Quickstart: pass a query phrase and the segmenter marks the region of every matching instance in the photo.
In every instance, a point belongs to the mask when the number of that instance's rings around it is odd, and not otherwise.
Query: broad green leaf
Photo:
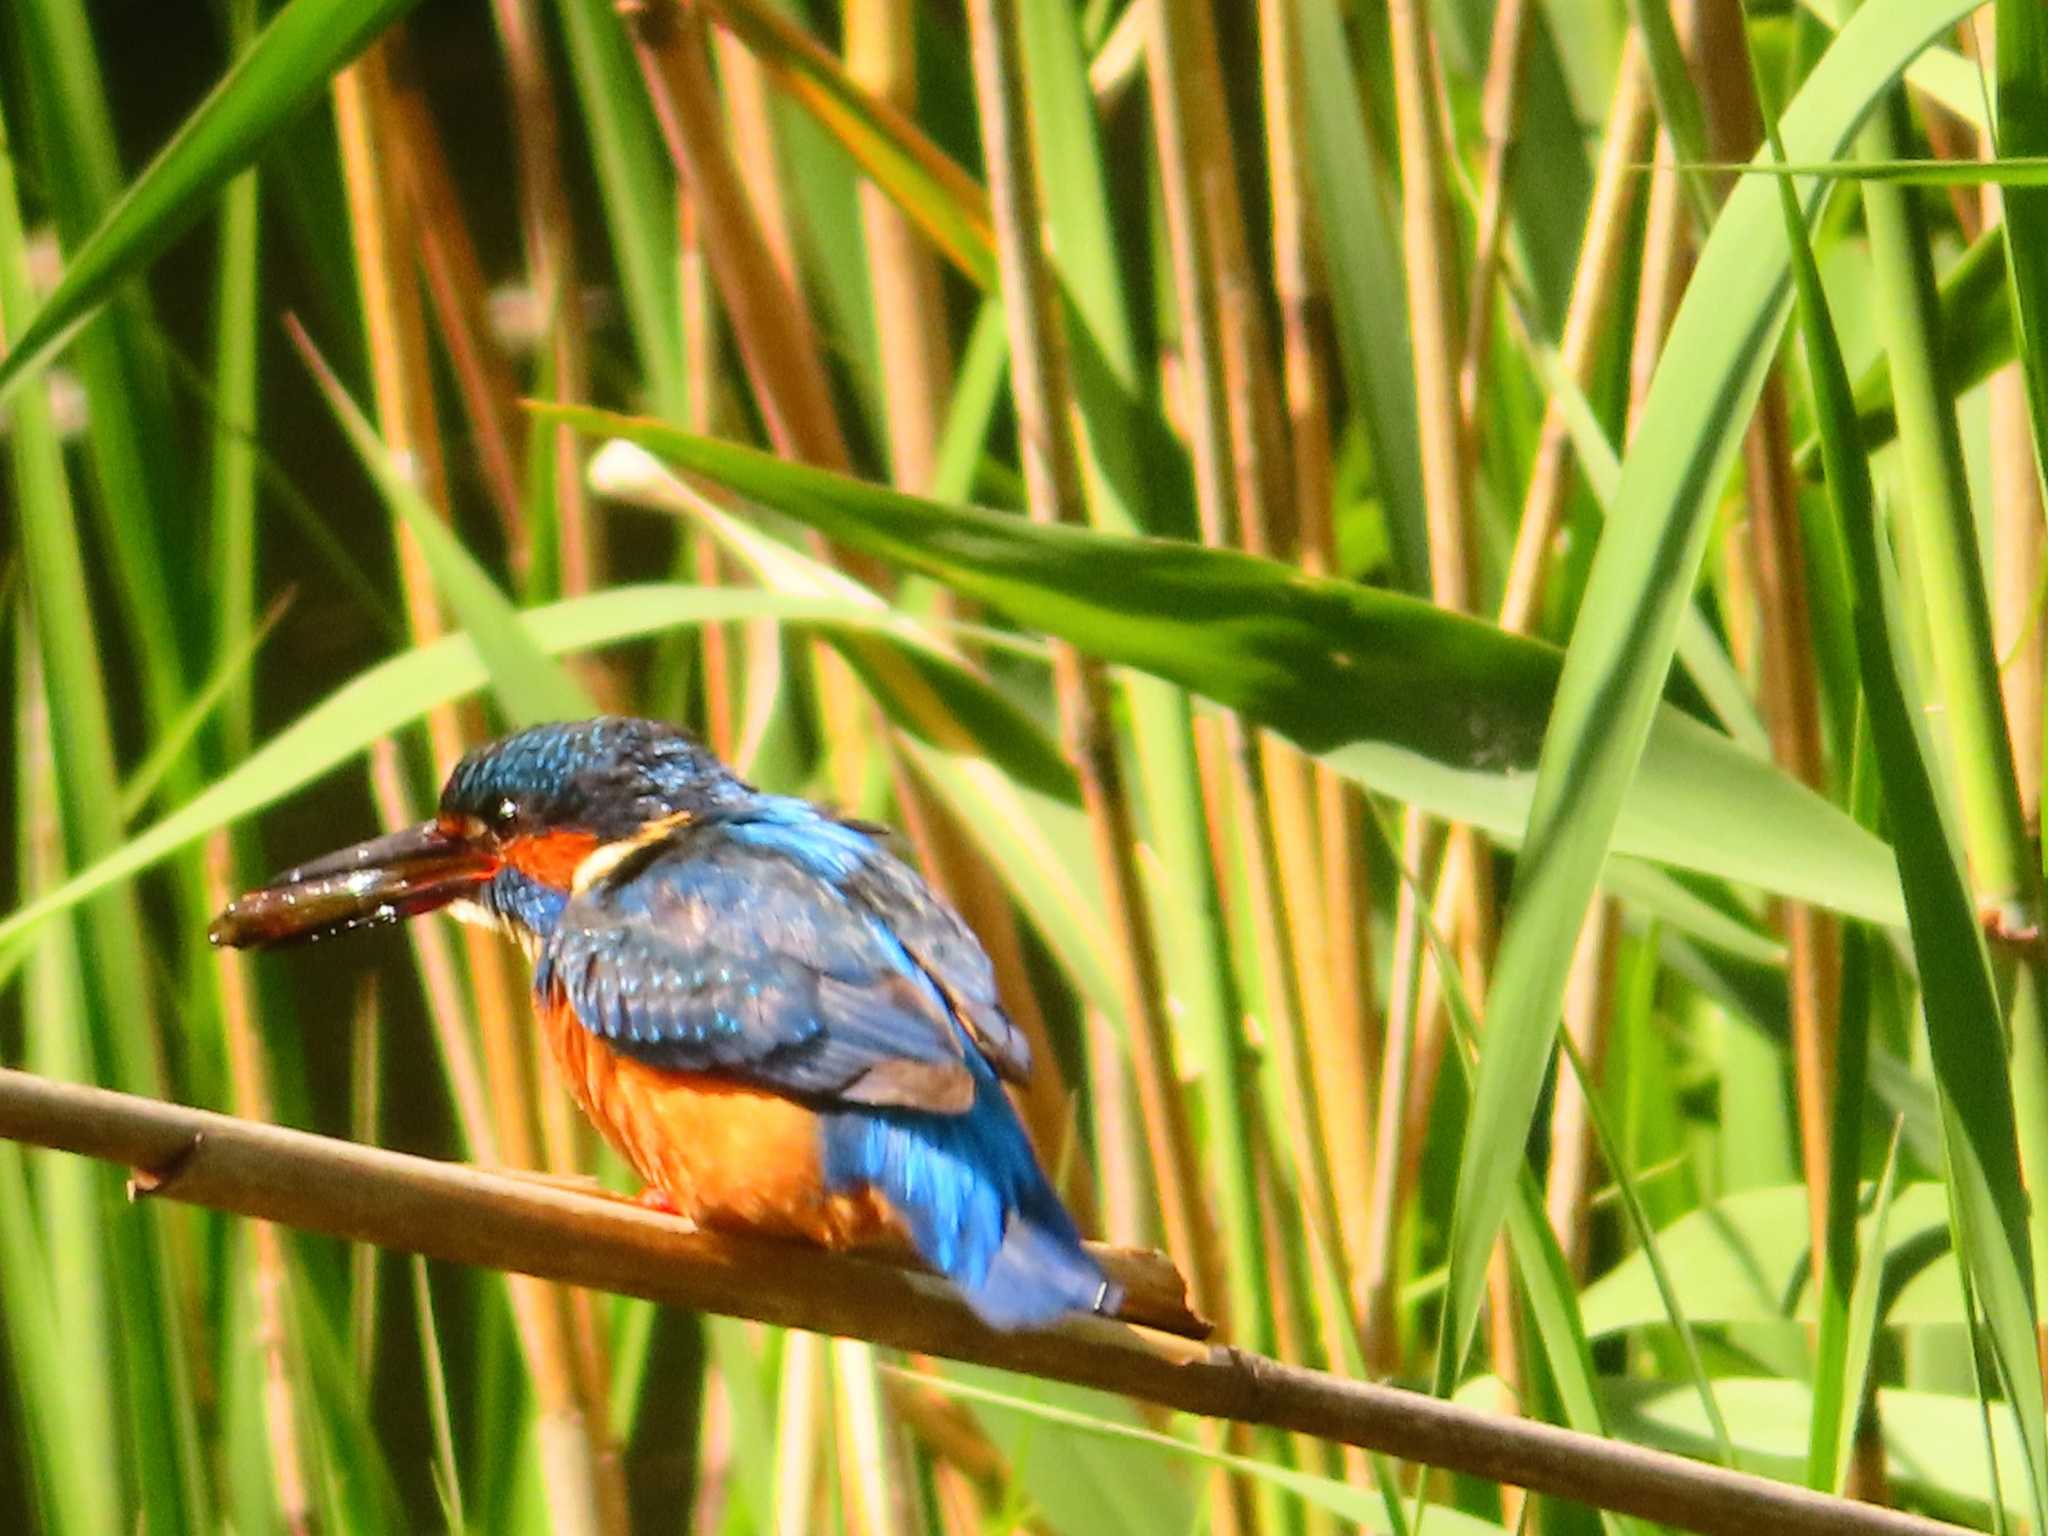
[[[1813,1293],[1808,1196],[1801,1184],[1735,1192],[1686,1213],[1659,1231],[1658,1244],[1686,1315],[1698,1324],[1812,1322],[1818,1314]],[[1925,1182],[1901,1186],[1890,1205],[1880,1245],[1873,1210],[1863,1220],[1862,1235],[1883,1277],[1886,1307],[1882,1320],[1889,1325],[1960,1324],[1963,1315],[1952,1264],[1947,1261],[1947,1202],[1940,1184]],[[1634,1328],[1662,1326],[1667,1320],[1654,1277],[1641,1251],[1630,1254],[1588,1286],[1580,1298],[1587,1329],[1596,1339]]]
[[[1769,366],[1786,311],[1788,257],[1774,186],[1750,180],[1735,188],[1703,249],[1631,441],[1617,498],[1630,512],[1604,530],[1577,618],[1538,765],[1525,842],[1503,927],[1469,1131],[1462,1150],[1451,1241],[1445,1362],[1461,1361],[1478,1319],[1485,1269],[1541,1094],[1576,936],[1609,852],[1623,849],[1624,805],[1655,769],[1659,704],[1680,623],[1691,601],[1720,486]],[[1957,0],[1931,7],[1908,0],[1871,0],[1852,17],[1813,71],[1784,118],[1784,139],[1802,159],[1826,159],[1842,149],[1875,100],[1926,42],[1968,10]],[[1734,838],[1737,824],[1713,818],[1717,833]]]
[[[1022,519],[927,501],[649,422],[580,407],[535,407],[594,434],[615,434],[844,542],[940,580],[1105,659],[1147,671],[1239,711],[1378,790],[1515,842],[1527,817],[1529,778],[1560,663],[1556,650],[1402,596],[1311,576],[1271,561],[1180,543],[1034,525]],[[1697,721],[1671,708],[1654,709],[1641,774],[1620,813],[1616,850],[1752,884],[1886,923],[1901,916],[1884,846],[1816,796]]]
[[[270,146],[273,135],[382,30],[410,10],[416,0],[290,0],[112,208],[90,238],[72,252],[62,280],[0,359],[0,406],[9,401],[32,371],[56,352],[125,279],[140,270],[203,212],[210,197]]]
[[[1101,938],[1108,930],[1100,896],[1083,873],[1090,865],[1077,785],[1049,735],[993,689],[972,680],[961,662],[912,617],[890,610],[879,596],[835,569],[765,535],[725,512],[630,444],[618,441],[599,453],[589,473],[598,489],[689,517],[704,526],[767,588],[800,600],[838,600],[865,611],[900,643],[892,647],[847,630],[836,632],[836,646],[896,722],[912,733],[905,744],[920,775],[950,804],[962,828],[980,845],[1082,992],[1113,1018],[1119,1005]]]
[[[1906,81],[1978,132],[1985,128],[1985,89],[1983,71],[1978,61],[1961,56],[1953,47],[1939,41],[1923,49],[1905,69]],[[1854,9],[1858,0],[1801,0],[1805,8],[1832,30],[1839,30],[1848,14]]]
[[[1902,1501],[1928,1504],[1945,1517],[1985,1526],[1994,1488],[1986,1463],[1982,1407],[1975,1398],[1893,1389],[1878,1392],[1878,1414],[1887,1455],[1887,1484]],[[1800,1477],[1812,1404],[1810,1391],[1802,1381],[1723,1377],[1717,1387],[1736,1439],[1742,1467],[1790,1481]],[[1708,1433],[1690,1389],[1645,1381],[1609,1381],[1606,1393],[1619,1435],[1683,1454],[1701,1454],[1708,1444]],[[2005,1404],[1992,1403],[1990,1410],[2001,1465],[2012,1466],[2021,1455],[2013,1418]],[[2008,1479],[2002,1490],[2007,1509],[2015,1516],[2024,1512],[2019,1492]]]

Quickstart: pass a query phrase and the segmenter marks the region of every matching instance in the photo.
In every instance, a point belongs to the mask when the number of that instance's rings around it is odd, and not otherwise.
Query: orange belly
[[[556,998],[538,1009],[541,1029],[577,1103],[649,1185],[666,1193],[680,1214],[704,1226],[748,1230],[796,1238],[833,1248],[900,1241],[900,1229],[882,1201],[869,1190],[834,1194],[823,1188],[819,1115],[781,1095],[699,1075],[662,1070],[621,1054],[581,1026],[564,1003]]]

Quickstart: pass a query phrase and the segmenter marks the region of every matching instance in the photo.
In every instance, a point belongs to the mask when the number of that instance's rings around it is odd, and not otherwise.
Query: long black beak
[[[285,872],[269,884],[230,903],[208,928],[212,944],[244,948],[314,941],[336,934],[386,924],[436,909],[476,889],[496,871],[497,861],[487,849],[432,821],[363,842]]]

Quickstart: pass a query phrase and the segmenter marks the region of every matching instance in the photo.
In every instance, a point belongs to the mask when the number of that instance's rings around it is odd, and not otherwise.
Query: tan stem
[[[1222,1306],[1221,1258],[1200,1197],[1192,1131],[1178,1075],[1159,972],[1157,942],[1135,862],[1135,828],[1112,733],[1107,679],[1101,666],[1065,645],[1054,646],[1055,683],[1066,744],[1078,772],[1096,862],[1110,915],[1119,999],[1125,1015],[1152,1163],[1170,1250],[1187,1266],[1198,1305],[1207,1310]],[[1011,0],[972,0],[969,9],[972,58],[1011,349],[1012,386],[1029,509],[1034,521],[1078,524],[1084,516],[1078,458],[1072,432],[1064,348],[1041,248],[1036,181],[1024,116]]]
[[[446,515],[446,486],[405,199],[389,196],[384,146],[388,138],[387,38],[336,79],[334,92],[380,433],[431,503]],[[514,1278],[509,1290],[540,1409],[540,1446],[553,1526],[574,1536],[607,1531],[597,1478],[605,1435],[585,1414],[572,1367],[573,1349],[565,1297],[553,1288]],[[501,951],[489,937],[471,930],[469,957],[490,1087],[491,1128],[497,1151],[526,1167],[534,1162],[531,1097],[517,1064],[521,1056]],[[412,536],[399,529],[400,577],[416,642],[435,638],[442,629],[430,574]],[[452,709],[430,713],[428,725],[438,767],[445,773],[458,753],[463,734]],[[444,993],[439,1004],[460,1014],[451,974],[427,978]],[[445,1040],[461,1033],[451,1017],[441,1024]],[[391,799],[401,797],[396,775],[391,775]]]
[[[1594,1131],[1585,1092],[1574,1072],[1559,1070],[1555,1096],[1546,1187],[1546,1211],[1574,1284],[1584,1284],[1590,1244],[1589,1212],[1594,1175]],[[1611,900],[1599,899],[1592,904],[1577,941],[1564,1004],[1564,1025],[1596,1080],[1606,1056],[1620,927],[1618,907]]]
[[[987,1329],[941,1281],[882,1263],[735,1235],[694,1230],[628,1202],[0,1069],[0,1137],[108,1160],[136,1170],[135,1191],[454,1262],[520,1270],[557,1281],[944,1356],[1109,1390],[1192,1413],[1293,1430],[1718,1536],[1956,1536],[1954,1526],[1531,1421],[1503,1418],[1409,1391],[1290,1366],[1223,1345],[1204,1346],[1104,1320],[1079,1318],[1051,1331],[1002,1333]]]

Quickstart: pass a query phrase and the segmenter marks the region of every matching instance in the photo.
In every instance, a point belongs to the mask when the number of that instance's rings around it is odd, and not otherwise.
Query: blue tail
[[[992,1073],[969,1051],[977,1081],[975,1103],[965,1115],[951,1116],[884,1107],[839,1110],[824,1115],[824,1177],[830,1189],[872,1184],[902,1219],[921,1258],[960,1289],[972,1309],[990,1326],[1005,1330],[1045,1325],[1071,1311],[1113,1313],[1123,1298],[1080,1244],[1079,1233],[1041,1170],[1024,1130]]]

